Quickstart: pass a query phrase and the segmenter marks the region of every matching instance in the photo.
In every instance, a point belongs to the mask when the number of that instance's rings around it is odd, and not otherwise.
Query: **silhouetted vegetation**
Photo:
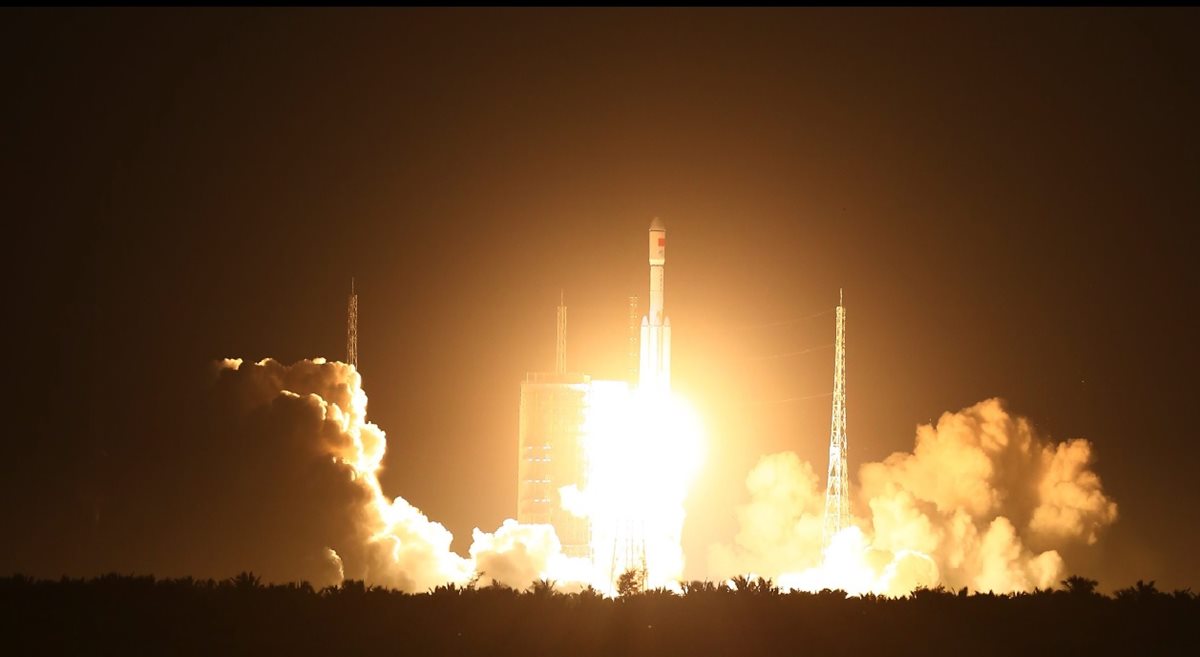
[[[644,587],[644,573],[641,569],[631,568],[621,573],[618,577],[616,583],[616,590],[619,596],[624,597],[641,593]]]
[[[422,594],[408,594],[353,581],[318,590],[307,583],[267,584],[250,572],[223,581],[111,575],[85,580],[37,581],[20,575],[0,579],[0,617],[7,626],[0,649],[3,654],[125,655],[160,654],[352,655],[356,654],[601,655],[744,655],[748,654],[845,655],[1150,655],[1191,654],[1195,648],[1191,635],[1200,619],[1200,597],[1188,590],[1167,593],[1142,580],[1109,596],[1098,593],[1097,581],[1069,576],[1058,589],[1011,595],[968,594],[966,590],[920,589],[905,598],[851,597],[840,591],[784,594],[772,581],[739,576],[730,583],[687,582],[681,595],[662,589],[635,591],[611,600],[590,589],[569,593],[553,581],[541,580],[522,592],[502,584],[439,587]]]

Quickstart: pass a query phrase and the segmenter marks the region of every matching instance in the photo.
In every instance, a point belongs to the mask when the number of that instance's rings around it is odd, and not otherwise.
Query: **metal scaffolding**
[[[355,282],[352,276],[352,282],[351,291],[348,302],[346,362],[351,365],[357,368],[358,364],[358,332],[357,328],[358,320],[358,300],[355,288]]]
[[[835,535],[850,524],[847,461],[846,402],[845,375],[845,310],[842,299],[842,293],[839,289],[839,302],[836,312],[835,368],[827,483],[823,529],[823,544],[827,547]]]

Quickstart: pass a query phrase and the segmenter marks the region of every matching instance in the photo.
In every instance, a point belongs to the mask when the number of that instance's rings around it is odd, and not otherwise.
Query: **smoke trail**
[[[1104,494],[1099,477],[1092,469],[1092,444],[1080,438],[1057,444],[1040,441],[1025,418],[1010,416],[999,399],[990,399],[955,413],[945,413],[936,424],[919,426],[913,452],[893,454],[881,462],[864,464],[859,471],[860,486],[854,527],[839,534],[823,554],[821,550],[822,485],[812,467],[789,452],[764,457],[746,479],[751,501],[738,510],[740,529],[732,545],[715,545],[710,552],[710,569],[729,574],[751,572],[777,578],[783,587],[803,589],[840,588],[855,593],[871,592],[902,595],[919,586],[941,585],[999,592],[1022,591],[1054,585],[1066,571],[1059,550],[1071,544],[1095,544],[1100,531],[1117,519],[1117,505]]]

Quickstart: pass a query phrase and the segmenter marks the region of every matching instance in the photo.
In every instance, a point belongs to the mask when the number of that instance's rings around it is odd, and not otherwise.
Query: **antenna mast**
[[[836,309],[836,334],[834,384],[827,482],[823,530],[823,544],[827,546],[835,535],[849,525],[849,506],[847,460],[845,367],[845,310],[841,291],[839,288],[839,304]]]
[[[357,369],[358,365],[358,344],[357,335],[358,313],[358,301],[355,289],[355,282],[352,276],[352,285],[348,303],[347,332],[347,345],[346,349],[347,355],[347,363],[353,366]]]

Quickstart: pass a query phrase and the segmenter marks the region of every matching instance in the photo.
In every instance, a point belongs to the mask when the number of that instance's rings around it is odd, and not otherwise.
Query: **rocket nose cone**
[[[662,220],[658,217],[654,217],[650,225],[650,231],[665,231],[665,225]]]

